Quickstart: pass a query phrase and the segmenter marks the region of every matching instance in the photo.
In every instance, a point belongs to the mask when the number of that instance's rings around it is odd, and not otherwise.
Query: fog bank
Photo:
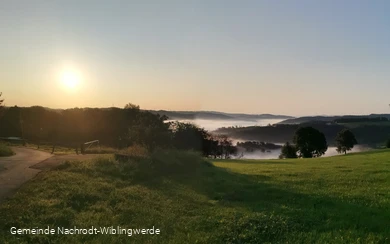
[[[241,127],[256,126],[265,126],[269,124],[274,124],[282,121],[285,119],[270,119],[248,120],[218,120],[198,119],[195,119],[191,120],[169,120],[166,122],[174,121],[178,121],[188,123],[192,123],[200,127],[205,129],[210,132],[222,127],[226,127],[237,126]]]
[[[279,156],[281,152],[281,148],[276,150],[270,150],[270,152],[262,152],[258,150],[254,152],[244,152],[242,159],[278,159]],[[364,145],[356,145],[352,150],[347,152],[348,153],[359,152],[371,150],[372,148],[369,147]],[[328,149],[325,154],[321,157],[328,157],[337,155],[341,155],[336,151],[336,147],[328,147]],[[240,158],[240,154],[239,154],[234,158]]]

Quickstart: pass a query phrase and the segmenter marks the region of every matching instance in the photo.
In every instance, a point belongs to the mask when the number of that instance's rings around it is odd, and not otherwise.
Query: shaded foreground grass
[[[390,150],[316,159],[278,160],[261,161],[257,160],[231,160],[214,162],[214,166],[192,153],[172,152],[158,152],[149,157],[139,158],[127,163],[119,163],[111,157],[90,161],[66,163],[55,170],[40,175],[24,187],[12,198],[0,206],[0,243],[40,242],[61,243],[127,243],[131,241],[139,243],[263,243],[388,243],[390,234]],[[53,227],[78,228],[88,228],[92,226],[120,226],[124,228],[160,228],[160,235],[66,235],[45,236],[41,235],[12,236],[9,231],[11,225],[19,228],[34,227],[44,227],[48,225]]]
[[[5,144],[0,142],[0,157],[10,156],[14,155],[14,153],[10,147]]]

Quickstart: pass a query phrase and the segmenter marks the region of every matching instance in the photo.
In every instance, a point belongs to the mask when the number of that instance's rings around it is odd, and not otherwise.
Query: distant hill
[[[363,118],[369,118],[384,117],[390,119],[390,114],[371,114],[369,115],[353,115],[333,116],[306,116],[297,118],[293,118],[287,119],[278,123],[279,124],[298,124],[314,122],[322,121],[323,122],[332,122],[339,119],[344,119]]]
[[[280,119],[280,120],[284,119],[286,120],[295,118],[295,117],[283,115],[263,114],[254,114],[232,113],[228,113],[213,111],[179,111],[157,110],[143,110],[148,111],[154,114],[166,115],[169,119],[176,120],[190,120],[195,119],[218,120],[240,120],[247,121],[265,119]],[[54,111],[61,112],[67,109],[55,109],[39,106],[31,106],[34,107],[38,107],[50,111]],[[120,109],[115,107],[95,108],[90,108],[86,107],[81,109],[99,109],[103,110]],[[19,108],[24,108],[23,106]],[[4,107],[7,109],[8,107]]]
[[[295,117],[290,116],[281,115],[263,114],[249,114],[231,113],[227,113],[211,111],[178,111],[156,110],[148,110],[148,111],[156,114],[165,115],[172,119],[198,119],[221,120],[244,120],[248,121],[248,120],[271,119],[291,119]]]
[[[247,141],[261,141],[275,143],[279,143],[292,142],[296,130],[301,126],[311,126],[320,131],[324,134],[329,145],[334,145],[335,138],[338,132],[346,128],[351,130],[354,134],[359,144],[364,145],[370,145],[372,146],[383,145],[390,135],[390,125],[388,122],[372,123],[358,123],[354,126],[350,126],[347,124],[330,123],[321,121],[316,121],[312,122],[307,122],[300,124],[277,124],[270,126],[259,126],[237,127],[225,127],[217,129],[213,133],[226,135],[232,138]]]

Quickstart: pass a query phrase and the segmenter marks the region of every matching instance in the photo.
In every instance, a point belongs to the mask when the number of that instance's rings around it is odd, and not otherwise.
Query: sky
[[[140,105],[143,109],[198,110],[248,113],[258,114],[265,113],[292,115],[291,116],[390,113],[390,14],[390,1],[338,0],[316,1],[306,0],[244,1],[188,0],[147,1],[53,0],[48,1],[28,0],[0,1],[0,90],[7,106],[27,106],[38,105],[54,108],[93,107],[122,107],[129,102]]]

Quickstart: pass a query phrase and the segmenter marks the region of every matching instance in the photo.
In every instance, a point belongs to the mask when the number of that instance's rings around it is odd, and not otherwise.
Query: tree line
[[[335,119],[334,122],[337,123],[354,123],[375,122],[385,122],[389,121],[389,119],[385,117],[359,117],[357,118],[343,118]]]
[[[349,127],[342,124],[338,124],[326,122],[308,122],[310,123],[296,124],[277,124],[270,126],[252,126],[240,128],[221,128],[214,131],[219,134],[223,134],[233,138],[241,139],[247,141],[287,142],[293,143],[292,139],[299,128],[302,127],[310,126],[322,132],[325,136],[328,144],[333,146],[336,145],[335,139],[339,131],[343,129],[348,129],[353,133],[360,144],[371,145],[369,146],[375,147],[378,145],[383,145],[389,137],[390,133],[390,124],[385,122],[381,123],[357,123],[355,126]]]
[[[142,110],[136,105],[128,104],[123,108],[76,108],[60,110],[54,110],[38,106],[28,107],[8,107],[3,109],[3,113],[0,117],[0,137],[18,137],[23,138],[32,143],[41,144],[53,144],[76,148],[88,141],[99,140],[100,144],[120,149],[135,145],[141,145],[151,150],[158,148],[175,148],[183,150],[192,150],[200,152],[204,156],[216,158],[228,158],[238,150],[227,136],[216,136],[197,126],[189,123],[173,122],[165,122],[169,117]]]
[[[321,157],[327,151],[328,147],[327,141],[324,134],[318,130],[310,126],[299,128],[295,133],[293,140],[294,145],[287,142],[283,145],[279,158],[299,158],[297,157],[306,158]],[[346,154],[348,150],[349,151],[358,143],[354,134],[350,130],[346,129],[342,129],[337,135],[335,139],[337,152]]]

